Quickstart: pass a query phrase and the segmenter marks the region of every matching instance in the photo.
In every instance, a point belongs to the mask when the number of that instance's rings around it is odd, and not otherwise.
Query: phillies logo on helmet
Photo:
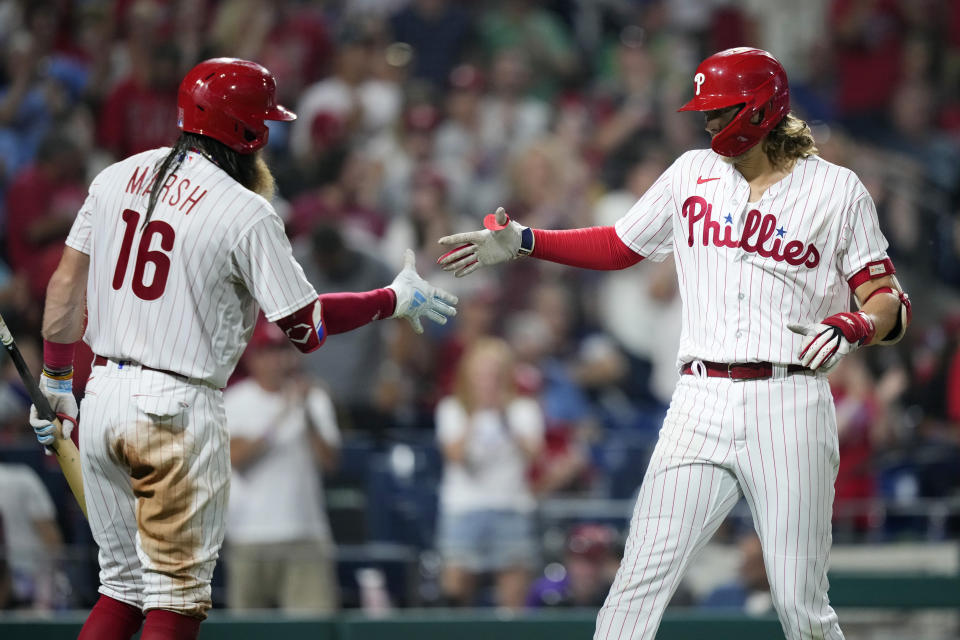
[[[697,73],[694,77],[694,82],[696,86],[695,95],[700,95],[701,86],[705,81],[705,75],[702,73]]]

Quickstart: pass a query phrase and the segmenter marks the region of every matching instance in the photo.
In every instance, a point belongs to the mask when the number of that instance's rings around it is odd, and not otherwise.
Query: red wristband
[[[73,366],[76,343],[61,343],[53,342],[43,339],[43,360],[45,367],[54,370],[61,370],[74,367]]]

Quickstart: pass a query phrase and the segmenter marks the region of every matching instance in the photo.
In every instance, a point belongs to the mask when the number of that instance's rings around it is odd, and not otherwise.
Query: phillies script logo
[[[766,258],[796,266],[803,265],[809,268],[815,268],[820,263],[820,253],[813,244],[806,245],[798,240],[783,241],[784,229],[778,230],[776,218],[771,214],[763,214],[755,209],[748,211],[742,234],[739,239],[734,239],[732,225],[728,224],[722,227],[718,221],[712,219],[712,206],[701,196],[691,196],[685,200],[682,206],[682,215],[688,219],[688,245],[692,247],[695,241],[696,223],[702,222],[702,245],[706,246],[711,243],[717,247],[741,248],[745,251],[755,253]],[[775,235],[780,236],[770,242]]]

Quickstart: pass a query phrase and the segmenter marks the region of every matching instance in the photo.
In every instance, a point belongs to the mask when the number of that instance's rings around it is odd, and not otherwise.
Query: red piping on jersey
[[[598,270],[618,270],[629,268],[644,259],[624,243],[617,234],[614,226],[603,226],[568,230],[533,230],[535,241],[532,256],[540,259],[576,267]]]
[[[360,293],[328,293],[319,296],[323,315],[323,320],[328,334],[337,334],[349,331],[379,319],[388,318],[393,315],[396,305],[396,296],[393,290],[386,288],[382,288]]]
[[[881,260],[868,263],[864,268],[854,274],[848,281],[850,289],[854,290],[867,281],[895,274],[895,268],[889,257]]]

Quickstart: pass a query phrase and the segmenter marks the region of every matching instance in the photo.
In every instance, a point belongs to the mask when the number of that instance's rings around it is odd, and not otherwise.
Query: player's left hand
[[[402,317],[408,320],[416,333],[422,334],[424,330],[420,318],[425,317],[440,325],[446,324],[448,318],[456,315],[455,305],[459,302],[457,296],[432,285],[420,277],[415,268],[415,256],[412,249],[406,249],[404,267],[388,287],[395,292],[397,300],[393,317]]]
[[[788,324],[787,327],[793,332],[811,338],[799,352],[798,357],[803,365],[813,370],[828,373],[833,370],[844,356],[870,341],[875,333],[874,321],[865,313],[860,311],[855,313],[845,312],[830,316],[819,323],[806,325],[798,324]]]

